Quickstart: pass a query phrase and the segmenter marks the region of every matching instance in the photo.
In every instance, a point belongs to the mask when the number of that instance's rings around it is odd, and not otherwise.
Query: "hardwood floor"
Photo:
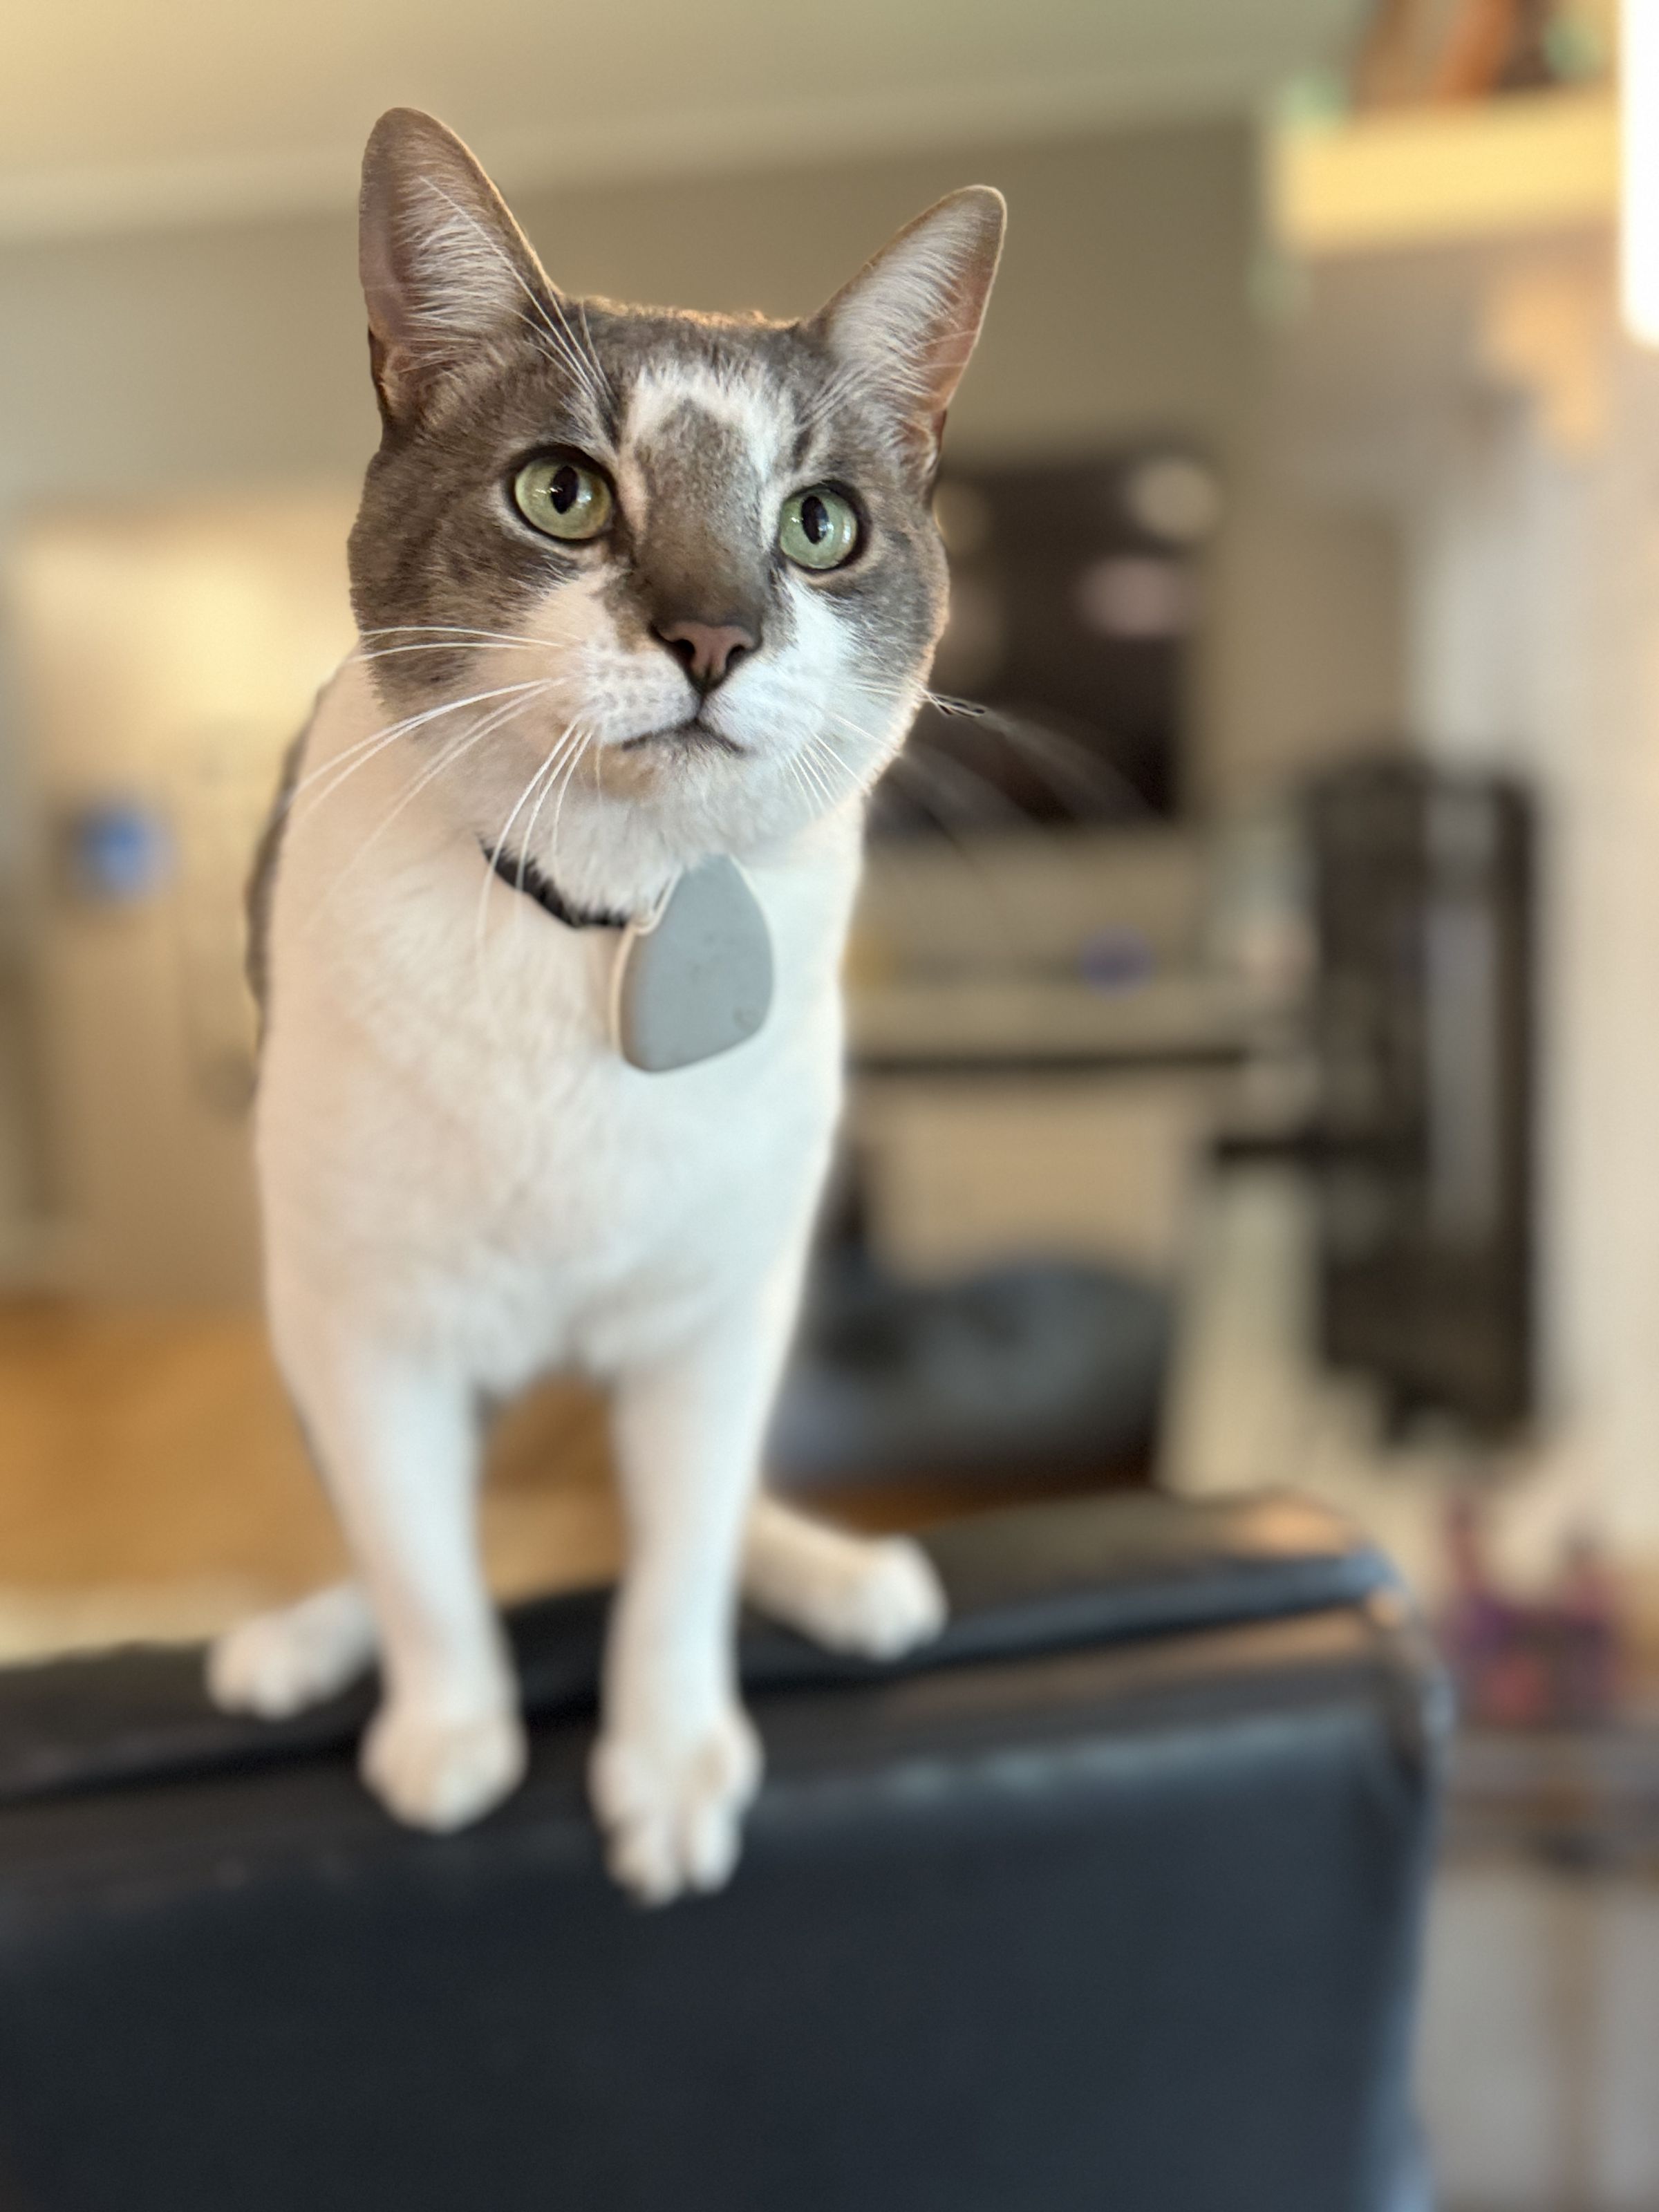
[[[200,1638],[247,1611],[298,1595],[341,1574],[346,1564],[332,1516],[313,1475],[256,1317],[121,1312],[64,1304],[0,1304],[0,1659],[129,1637]],[[482,1515],[485,1557],[493,1586],[503,1598],[606,1578],[615,1571],[619,1540],[602,1399],[579,1385],[544,1385],[500,1419],[491,1436]],[[1026,1482],[999,1487],[921,1480],[839,1496],[819,1508],[851,1526],[896,1530],[1088,1484]]]
[[[0,1304],[0,1649],[84,1640],[105,1617],[137,1632],[206,1632],[220,1618],[296,1594],[342,1572],[344,1559],[331,1515],[313,1476],[256,1318],[115,1313],[60,1304]],[[615,1565],[617,1534],[601,1401],[582,1389],[557,1385],[538,1391],[500,1421],[492,1439],[483,1514],[486,1556],[494,1584],[504,1596],[604,1577]]]

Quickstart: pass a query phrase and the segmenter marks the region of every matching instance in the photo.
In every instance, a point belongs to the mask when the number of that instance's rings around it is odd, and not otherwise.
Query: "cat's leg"
[[[770,1498],[760,1497],[750,1506],[746,1528],[742,1572],[744,1593],[757,1608],[829,1648],[875,1659],[892,1659],[938,1635],[946,1619],[946,1601],[937,1575],[923,1548],[906,1537],[867,1540],[833,1529]]]
[[[465,1378],[422,1358],[361,1342],[331,1313],[310,1328],[278,1329],[281,1362],[356,1559],[381,1652],[382,1703],[364,1738],[361,1763],[365,1779],[396,1816],[417,1826],[447,1831],[478,1818],[521,1779],[526,1752],[514,1680],[478,1556],[475,1497],[479,1445],[471,1389]],[[337,1609],[349,1620],[350,1601],[339,1598]]]
[[[343,1583],[314,1592],[297,1602],[249,1619],[222,1634],[210,1648],[208,1664],[209,1693],[223,1711],[249,1712],[270,1721],[288,1717],[338,1693],[369,1668],[378,1639],[367,1595],[356,1583]]]
[[[738,1298],[672,1351],[619,1374],[612,1401],[617,1464],[628,1534],[628,1560],[611,1618],[602,1699],[602,1725],[592,1765],[592,1792],[615,1877],[644,1901],[659,1904],[687,1889],[714,1890],[728,1878],[738,1853],[740,1817],[759,1780],[759,1747],[738,1701],[734,1667],[734,1615],[749,1510],[757,1487],[759,1453],[794,1314],[801,1255],[794,1252],[752,1296]]]
[[[750,1508],[741,1564],[743,1593],[757,1609],[830,1649],[875,1659],[893,1659],[937,1636],[947,1616],[945,1596],[927,1553],[908,1537],[867,1540],[836,1530],[772,1498],[761,1497]],[[220,1708],[273,1720],[289,1717],[343,1691],[374,1663],[378,1639],[367,1595],[356,1583],[342,1583],[239,1624],[217,1638],[209,1656],[209,1690]]]

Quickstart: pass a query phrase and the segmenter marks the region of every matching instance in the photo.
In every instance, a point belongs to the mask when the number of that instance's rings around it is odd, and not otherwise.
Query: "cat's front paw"
[[[351,1584],[322,1590],[291,1606],[251,1618],[222,1634],[210,1648],[207,1665],[208,1688],[214,1703],[222,1711],[251,1713],[267,1720],[283,1719],[337,1694],[368,1668],[374,1656],[375,1638],[372,1618],[362,1593]]]
[[[526,1741],[522,1722],[516,1711],[491,1708],[465,1718],[445,1715],[410,1703],[388,1703],[376,1716],[364,1737],[360,1764],[364,1780],[394,1817],[410,1826],[442,1833],[459,1829],[481,1817],[519,1786],[526,1767]]]
[[[923,1549],[909,1538],[896,1537],[872,1542],[851,1543],[823,1559],[815,1573],[803,1576],[796,1597],[799,1620],[805,1632],[827,1647],[879,1661],[890,1661],[938,1637],[945,1624],[948,1605],[936,1571]]]
[[[762,1762],[757,1738],[742,1710],[732,1704],[703,1728],[632,1734],[607,1732],[596,1745],[589,1776],[592,1804],[607,1840],[607,1862],[613,1877],[645,1905],[665,1904],[686,1891],[717,1890],[728,1881],[738,1857],[742,1815],[758,1787]]]

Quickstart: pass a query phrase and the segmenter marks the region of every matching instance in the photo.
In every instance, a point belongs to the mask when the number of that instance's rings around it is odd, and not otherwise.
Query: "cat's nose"
[[[759,640],[752,631],[735,623],[715,624],[686,619],[653,626],[655,635],[676,657],[698,690],[707,692],[725,680],[743,654],[757,650]]]

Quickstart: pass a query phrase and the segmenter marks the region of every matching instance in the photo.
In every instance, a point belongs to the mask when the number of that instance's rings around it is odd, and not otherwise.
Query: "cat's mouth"
[[[678,724],[641,733],[622,742],[620,751],[633,752],[656,746],[667,746],[693,750],[714,750],[735,756],[744,756],[749,750],[697,716]]]

